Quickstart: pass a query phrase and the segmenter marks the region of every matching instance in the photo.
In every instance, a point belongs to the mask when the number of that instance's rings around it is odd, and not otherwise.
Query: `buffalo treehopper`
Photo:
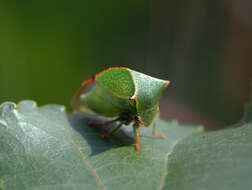
[[[137,72],[125,67],[111,67],[97,74],[91,78],[83,82],[82,85],[74,97],[71,103],[74,108],[81,112],[85,112],[90,111],[96,114],[107,117],[112,119],[103,123],[89,122],[89,125],[99,125],[104,126],[118,121],[118,125],[110,132],[102,135],[101,140],[112,135],[123,125],[128,125],[133,123],[134,136],[136,143],[136,150],[140,151],[140,140],[138,132],[139,127],[144,126],[146,127],[153,123],[152,135],[161,137],[163,139],[165,135],[156,133],[156,119],[159,114],[159,101],[160,97],[171,81],[162,80]]]

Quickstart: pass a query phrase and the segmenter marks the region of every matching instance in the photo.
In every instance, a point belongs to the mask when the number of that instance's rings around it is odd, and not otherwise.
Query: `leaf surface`
[[[158,132],[165,133],[165,140],[151,137],[151,127],[141,129],[141,152],[134,151],[132,130],[130,126],[125,127],[112,138],[101,141],[99,135],[114,127],[90,127],[86,124],[92,118],[77,113],[69,115],[64,111],[64,107],[56,105],[37,107],[33,101],[24,101],[17,104],[6,102],[0,106],[0,189],[8,190],[25,189],[31,190],[84,189],[90,190],[103,189],[109,190],[118,189],[122,190],[135,189],[153,190],[160,189],[250,189],[252,184],[250,178],[252,169],[251,164],[251,153],[252,147],[250,142],[252,134],[251,129],[251,115],[248,111],[242,122],[229,129],[212,132],[203,132],[195,127],[182,125],[175,121],[168,121],[158,120]]]
[[[252,183],[251,179],[252,171],[252,145],[251,141],[252,137],[252,103],[249,104],[242,120],[238,123],[225,129],[209,132],[194,134],[179,141],[174,149],[173,153],[168,159],[167,169],[168,173],[165,180],[164,189],[174,189],[178,190],[187,189],[187,190],[200,189],[208,190],[215,189],[227,190],[248,189],[252,189]]]

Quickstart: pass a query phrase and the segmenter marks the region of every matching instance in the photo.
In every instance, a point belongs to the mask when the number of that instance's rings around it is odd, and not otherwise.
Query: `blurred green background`
[[[161,104],[161,109],[163,116],[169,119],[177,119],[183,122],[202,123],[209,126],[213,125],[221,126],[235,122],[241,117],[244,103],[248,100],[251,75],[251,24],[249,8],[252,4],[248,1],[241,2],[234,0],[227,1],[205,0],[149,1],[145,0],[109,1],[96,0],[90,1],[58,1],[0,0],[0,102],[7,101],[19,101],[25,99],[33,99],[40,105],[53,103],[66,105],[70,109],[69,102],[83,80],[106,68],[113,66],[125,66],[159,78],[171,80],[172,84],[163,97]]]

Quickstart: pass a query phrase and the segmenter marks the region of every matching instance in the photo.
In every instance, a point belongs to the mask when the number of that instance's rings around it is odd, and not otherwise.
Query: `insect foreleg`
[[[134,132],[134,136],[136,143],[136,147],[135,147],[137,151],[140,151],[140,139],[139,134],[137,130],[139,128],[139,124],[137,121],[135,124],[134,122],[133,128]]]

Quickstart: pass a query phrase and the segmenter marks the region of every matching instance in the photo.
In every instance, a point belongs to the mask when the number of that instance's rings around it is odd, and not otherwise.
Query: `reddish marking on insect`
[[[80,96],[85,88],[85,86],[86,86],[90,83],[94,82],[96,77],[94,76],[84,81],[79,89],[75,95],[71,103],[72,107],[78,110],[79,105],[83,104],[82,103],[80,99]]]
[[[82,83],[82,86],[85,86],[89,84],[90,83],[94,82],[96,78],[96,76],[94,76],[86,80]]]
[[[103,71],[102,71],[90,78],[86,80],[82,83],[82,86],[86,86],[87,85],[90,83],[94,82],[96,79],[97,78],[107,72],[114,69],[121,69],[130,70],[128,68],[124,67],[111,67],[107,69]]]
[[[120,67],[111,67],[105,70],[104,70],[94,76],[97,78],[107,72],[111,70],[117,69],[121,69],[130,70],[128,68],[119,66]]]

